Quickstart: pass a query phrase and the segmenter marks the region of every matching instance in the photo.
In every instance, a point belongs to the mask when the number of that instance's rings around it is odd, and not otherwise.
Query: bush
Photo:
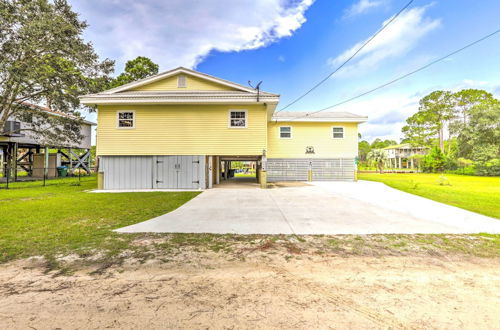
[[[500,159],[494,159],[484,162],[476,162],[475,167],[475,175],[484,176],[500,176]]]
[[[465,175],[469,175],[473,176],[476,175],[476,171],[475,166],[472,165],[472,166],[463,167],[452,170],[446,171],[446,173],[452,174]]]
[[[470,161],[464,162],[460,157],[457,161],[460,167],[454,170],[445,171],[448,173],[465,175],[488,176],[500,176],[500,159],[493,159],[486,162],[476,162]]]
[[[442,172],[446,169],[447,161],[446,157],[438,147],[434,147],[429,154],[422,158],[421,166],[423,172],[431,173]]]

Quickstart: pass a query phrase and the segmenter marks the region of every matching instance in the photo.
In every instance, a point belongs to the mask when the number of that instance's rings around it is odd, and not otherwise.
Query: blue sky
[[[75,10],[90,24],[84,37],[93,43],[100,56],[116,60],[116,72],[120,73],[126,61],[137,56],[147,56],[160,65],[161,72],[181,65],[243,84],[263,80],[262,89],[281,94],[280,108],[299,96],[328,74],[362,42],[368,39],[409,0],[247,0],[179,0],[159,1],[112,0],[108,1],[89,0],[85,1],[71,1]],[[431,1],[417,0],[379,35],[346,67],[313,92],[287,110],[315,111],[356,95],[414,69],[500,28],[500,0],[443,0]],[[402,136],[400,132],[406,118],[418,110],[418,99],[435,89],[458,90],[462,88],[483,88],[500,97],[500,33],[490,39],[413,76],[370,95],[331,110],[346,111],[369,116],[369,122],[361,125],[360,130],[364,139],[372,140],[377,137],[399,140]]]

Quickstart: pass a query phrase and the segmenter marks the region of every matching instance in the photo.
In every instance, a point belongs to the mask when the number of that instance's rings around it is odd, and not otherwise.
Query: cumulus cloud
[[[204,0],[171,0],[167,1],[155,0],[145,2],[133,0],[114,0],[106,1],[90,0],[79,2],[74,1],[73,7],[91,24],[86,37],[92,40],[101,54],[117,59],[119,64],[140,55],[150,57],[164,69],[180,66],[194,67],[213,50],[226,52],[256,49],[270,44],[281,38],[290,36],[306,22],[305,13],[315,0],[220,0],[216,1]]]
[[[423,37],[440,26],[440,20],[427,17],[425,15],[428,6],[412,8],[404,12],[383,31],[370,42],[354,59],[351,64],[343,68],[336,77],[343,76],[352,75],[356,73],[364,73],[375,68],[385,60],[402,56],[415,47]],[[359,42],[336,57],[328,60],[330,66],[335,67],[342,63],[352,55],[366,40]],[[387,24],[390,18],[383,23],[383,25]]]
[[[348,18],[362,14],[363,14],[370,10],[370,9],[378,7],[383,5],[387,2],[384,0],[360,0],[345,10],[344,13],[343,18]]]

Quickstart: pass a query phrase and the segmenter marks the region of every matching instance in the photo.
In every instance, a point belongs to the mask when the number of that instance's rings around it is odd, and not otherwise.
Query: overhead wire
[[[339,66],[332,72],[324,78],[303,94],[291,102],[281,109],[276,112],[276,114],[286,109],[300,100],[306,96],[326,81],[341,69],[357,55],[363,49],[378,35],[388,26],[405,10],[415,1],[411,0],[400,10],[385,24],[373,35],[367,40],[348,58]]]
[[[357,95],[332,105],[313,112],[309,112],[305,115],[290,119],[290,121],[299,119],[307,117],[314,114],[334,108],[347,103],[371,93],[401,80],[409,76],[419,72],[445,59],[450,57],[487,39],[495,35],[500,32],[500,29],[497,30],[470,43],[448,54],[430,62],[425,65],[418,68],[417,69],[405,74],[376,87]]]

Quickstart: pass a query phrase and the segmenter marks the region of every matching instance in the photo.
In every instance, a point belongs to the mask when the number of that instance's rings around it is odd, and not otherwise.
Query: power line
[[[286,109],[300,100],[306,96],[326,81],[343,67],[352,59],[367,45],[390,24],[405,10],[415,1],[411,0],[384,25],[372,36],[366,41],[345,61],[332,72],[327,76],[302,95],[297,98],[288,104],[283,108],[276,113],[278,113]]]
[[[481,42],[491,37],[500,32],[500,29],[499,29],[491,33],[448,54],[433,61],[417,69],[392,80],[367,91],[345,100],[335,104],[319,110],[313,112],[309,112],[307,115],[294,118],[289,121],[295,120],[333,108],[344,104],[383,88],[407,77],[423,70],[443,60],[460,52]]]

